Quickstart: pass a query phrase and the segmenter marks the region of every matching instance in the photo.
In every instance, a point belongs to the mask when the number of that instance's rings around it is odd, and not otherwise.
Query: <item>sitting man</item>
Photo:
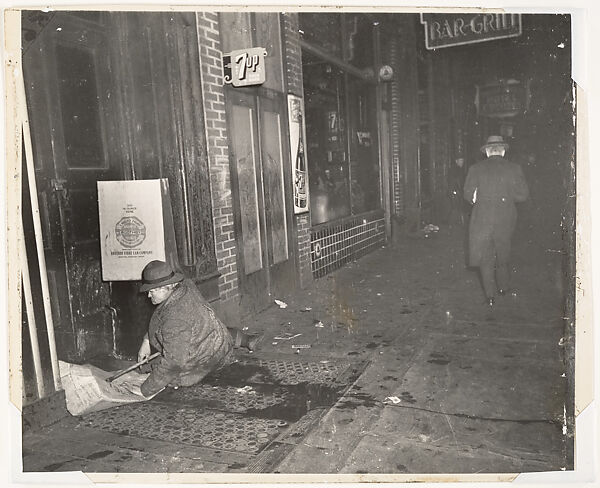
[[[237,329],[228,329],[216,316],[213,310],[192,281],[184,278],[183,274],[174,270],[168,263],[161,261],[151,261],[143,270],[141,292],[147,292],[153,304],[157,306],[151,318],[148,331],[143,340],[138,353],[138,362],[145,359],[151,354],[151,346],[162,354],[152,362],[152,371],[141,387],[142,394],[147,397],[156,393],[167,386],[190,386],[199,382],[210,372],[233,362],[233,347],[245,347],[252,350],[261,336],[250,336]]]

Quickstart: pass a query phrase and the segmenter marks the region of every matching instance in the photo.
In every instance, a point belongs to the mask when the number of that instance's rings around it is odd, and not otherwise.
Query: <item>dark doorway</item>
[[[31,122],[32,139],[40,208],[58,352],[61,359],[78,361],[91,353],[104,353],[113,350],[109,284],[101,281],[96,181],[118,178],[118,172],[112,165],[111,142],[113,138],[113,124],[108,122],[112,102],[110,98],[111,72],[106,49],[100,49],[106,44],[107,34],[104,13],[89,15],[56,15],[42,28],[23,55],[27,99]]]

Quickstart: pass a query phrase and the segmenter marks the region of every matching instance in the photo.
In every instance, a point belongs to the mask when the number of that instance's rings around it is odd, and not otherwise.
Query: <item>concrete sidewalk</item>
[[[514,294],[499,298],[493,310],[485,304],[477,274],[464,266],[462,230],[454,229],[420,241],[407,241],[381,250],[318,282],[308,297],[301,296],[287,307],[292,311],[313,304],[312,319],[324,322],[325,328],[315,328],[302,314],[271,310],[262,317],[262,325],[280,316],[280,327],[303,331],[303,342],[311,343],[313,351],[333,356],[354,355],[372,360],[370,366],[347,394],[325,417],[318,427],[277,467],[279,472],[376,473],[439,473],[518,472],[569,469],[572,465],[562,431],[566,384],[560,346],[563,311],[560,256],[531,240],[516,242],[513,280]],[[269,344],[265,347],[281,348],[286,346]]]
[[[457,227],[421,240],[406,240],[385,247],[316,282],[312,287],[288,297],[272,297],[286,302],[287,308],[272,307],[260,314],[246,318],[240,326],[266,334],[253,359],[279,357],[298,362],[333,363],[369,361],[368,367],[349,389],[315,421],[311,429],[293,442],[283,441],[286,453],[269,465],[272,473],[497,473],[572,469],[570,438],[563,435],[563,410],[566,388],[560,342],[563,330],[563,289],[561,283],[561,256],[529,238],[516,243],[513,281],[515,294],[499,298],[493,310],[486,306],[476,272],[464,267],[464,229]],[[68,449],[83,441],[81,430],[71,418],[45,432],[31,434],[24,439],[25,466],[31,470],[67,470],[141,472],[245,472],[247,464],[241,456],[214,456],[203,450],[155,439],[147,441],[100,433],[93,450],[90,430],[84,433],[92,458],[83,461]],[[39,453],[50,437],[56,449]],[[300,335],[290,340],[275,339],[286,335]]]

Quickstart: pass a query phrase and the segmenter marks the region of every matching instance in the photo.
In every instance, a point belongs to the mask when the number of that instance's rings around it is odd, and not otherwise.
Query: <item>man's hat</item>
[[[145,292],[155,288],[182,281],[184,278],[183,273],[173,270],[169,264],[163,261],[155,260],[148,263],[144,268],[142,272],[142,284],[140,288],[140,292]]]
[[[480,148],[481,152],[485,152],[486,148],[488,148],[494,146],[499,146],[505,148],[503,149],[508,149],[509,145],[505,142],[502,136],[494,135],[490,135],[492,136],[489,136],[485,144]]]

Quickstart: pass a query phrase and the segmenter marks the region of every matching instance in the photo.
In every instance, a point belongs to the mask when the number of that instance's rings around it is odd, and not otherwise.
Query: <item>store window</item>
[[[309,176],[312,224],[318,224],[350,215],[351,210],[349,176],[348,145],[346,128],[347,120],[343,73],[332,65],[307,54],[303,54],[303,66],[307,140],[307,157],[309,164]]]
[[[350,169],[351,205],[352,213],[356,214],[374,210],[381,207],[380,192],[380,171],[378,153],[378,146],[376,112],[376,98],[373,86],[359,79],[348,77],[349,113]]]
[[[315,49],[302,49],[302,62],[307,135],[306,146],[309,175],[311,218],[313,226],[381,208],[381,184],[378,146],[376,87],[374,82],[357,73],[357,69],[368,70],[373,61],[372,24],[368,18],[355,15],[342,15],[300,14],[300,20],[302,39]]]

